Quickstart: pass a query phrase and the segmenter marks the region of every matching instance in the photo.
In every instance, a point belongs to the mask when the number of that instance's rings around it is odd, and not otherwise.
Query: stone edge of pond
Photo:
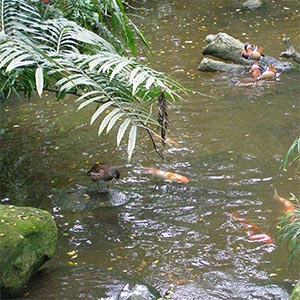
[[[300,298],[300,281],[298,281],[298,282],[294,288],[290,297],[290,300],[299,300]]]
[[[56,224],[49,212],[41,209],[30,207],[21,207],[10,205],[0,205],[0,293],[1,297],[15,297],[21,294],[26,284],[33,274],[37,272],[40,267],[54,255],[56,247],[58,233]]]

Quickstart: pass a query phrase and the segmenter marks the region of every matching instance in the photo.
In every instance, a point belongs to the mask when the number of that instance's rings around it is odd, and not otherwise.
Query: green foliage
[[[141,42],[149,49],[149,46],[141,31],[138,29],[125,12],[123,1],[119,0],[57,0],[53,2],[53,6],[63,13],[64,17],[75,22],[84,27],[100,34],[117,48],[119,53],[124,51],[124,45],[129,48],[135,56],[137,53],[137,45],[134,37],[138,37]]]
[[[281,167],[285,169],[287,166],[289,161],[290,161],[289,165],[300,159],[300,137],[297,137],[291,145],[284,157],[282,161],[282,163]]]
[[[163,74],[141,64],[134,59],[120,55],[115,47],[104,38],[72,21],[62,17],[62,13],[53,13],[52,8],[37,1],[13,0],[1,0],[0,5],[0,93],[2,100],[16,95],[20,98],[22,92],[29,98],[35,91],[42,97],[44,89],[55,92],[60,100],[70,93],[79,96],[77,100],[80,104],[78,110],[90,105],[96,105],[94,114],[91,119],[92,125],[98,118],[102,118],[99,128],[99,136],[104,132],[109,133],[113,127],[118,127],[117,144],[119,145],[126,132],[128,136],[128,158],[130,159],[136,144],[138,129],[143,128],[152,137],[154,128],[160,128],[159,124],[153,116],[152,107],[163,89],[166,99],[179,99],[178,93],[185,90],[179,83]],[[78,14],[83,3],[88,7],[93,7],[99,4],[99,9],[103,10],[102,18],[112,17],[113,28],[123,24],[120,28],[121,32],[126,31],[128,45],[132,45],[128,26],[131,22],[125,16],[124,10],[120,0],[113,1],[77,1]],[[57,5],[66,5],[67,11],[73,1],[53,1]],[[75,16],[77,9],[69,12]],[[108,108],[110,112],[106,114]]]
[[[293,199],[297,204],[295,205],[295,209],[290,212],[283,217],[276,227],[280,229],[277,234],[280,240],[288,244],[290,253],[289,258],[290,256],[290,263],[295,262],[300,262],[300,211],[299,200],[293,195]]]
[[[277,234],[280,240],[288,244],[290,253],[289,252],[290,263],[295,262],[300,262],[300,203],[298,199],[292,194],[293,199],[296,203],[294,209],[283,217],[276,227],[280,228]],[[283,158],[281,167],[286,168],[290,159],[289,165],[300,159],[300,137],[294,140],[294,141]]]

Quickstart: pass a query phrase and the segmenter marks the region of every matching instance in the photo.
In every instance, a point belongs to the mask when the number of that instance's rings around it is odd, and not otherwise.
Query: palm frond
[[[23,0],[0,0],[0,28],[1,32],[8,35],[12,35],[21,34],[24,29],[26,29],[35,24],[41,19],[41,17],[37,9],[34,5],[30,5],[27,1]]]
[[[57,93],[58,99],[62,99],[69,93],[78,95],[79,110],[90,105],[95,105],[95,111],[91,117],[91,124],[99,123],[98,135],[109,134],[116,127],[116,136],[118,147],[127,135],[127,148],[128,158],[131,158],[136,145],[139,129],[143,129],[151,138],[155,151],[158,152],[152,137],[154,130],[166,129],[166,117],[161,124],[153,117],[153,105],[163,89],[164,100],[180,98],[179,93],[186,91],[177,81],[136,61],[120,55],[113,46],[101,37],[72,21],[62,18],[43,20],[38,9],[37,1],[13,0],[0,0],[1,17],[0,52],[0,97],[8,97],[14,93],[18,95],[22,92],[29,98],[34,90],[41,96],[45,88]],[[113,18],[112,23],[123,23],[122,31],[126,31],[129,44],[134,37],[129,31],[130,21],[125,14],[121,0],[96,0],[92,3],[97,2],[101,4],[102,16]]]
[[[284,157],[281,164],[281,167],[285,169],[287,166],[290,159],[290,161],[289,165],[300,159],[300,137],[296,138],[289,148]]]
[[[93,31],[97,31],[117,49],[119,53],[124,53],[124,43],[130,50],[133,55],[137,55],[137,46],[135,37],[137,37],[149,51],[150,47],[142,33],[127,15],[123,4],[127,2],[120,0],[95,0],[91,1],[81,0],[65,0],[63,1],[55,1],[54,5],[62,11],[67,19],[74,21],[80,25]]]

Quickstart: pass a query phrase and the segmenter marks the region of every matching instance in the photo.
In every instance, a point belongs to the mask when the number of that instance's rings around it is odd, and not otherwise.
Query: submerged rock
[[[114,299],[123,300],[152,300],[160,298],[160,293],[153,287],[134,277],[128,275],[124,273],[113,270],[109,270],[94,266],[69,266],[66,265],[57,267],[48,267],[40,271],[33,279],[29,288],[29,292],[32,298],[37,299],[57,300],[58,299],[78,299],[79,294],[81,299],[93,299],[110,300]]]
[[[245,8],[253,9],[258,8],[263,5],[264,1],[262,0],[249,0],[245,2],[244,2],[242,6]]]
[[[50,213],[40,209],[28,207],[18,207],[11,205],[0,205],[0,287],[1,291],[0,295],[4,297],[15,296],[20,293],[31,276],[48,260],[52,257],[56,249],[57,233],[57,227]]]
[[[62,190],[61,193],[54,197],[54,205],[61,209],[65,209],[77,211],[84,210],[91,210],[99,208],[110,207],[114,207],[122,205],[130,201],[131,197],[127,194],[125,192],[114,189],[99,191],[96,189],[85,189],[72,190],[70,191]]]

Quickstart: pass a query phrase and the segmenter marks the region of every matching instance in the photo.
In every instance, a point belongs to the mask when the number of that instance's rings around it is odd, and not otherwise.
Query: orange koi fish
[[[144,171],[147,173],[156,175],[162,178],[167,181],[175,182],[180,183],[188,183],[190,180],[186,177],[182,175],[170,172],[164,171],[158,169],[150,168],[143,168],[143,172]]]
[[[274,199],[278,200],[283,204],[285,208],[285,212],[286,214],[294,210],[295,208],[293,203],[287,199],[284,198],[279,195],[278,194],[276,188],[274,191]]]
[[[274,243],[273,239],[270,234],[264,232],[264,230],[260,228],[255,224],[242,217],[236,213],[232,213],[231,216],[236,220],[242,223],[245,228],[245,230],[249,235],[249,240],[257,242],[270,243]]]

